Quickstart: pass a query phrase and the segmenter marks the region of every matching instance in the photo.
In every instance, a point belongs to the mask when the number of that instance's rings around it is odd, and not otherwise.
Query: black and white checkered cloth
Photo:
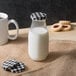
[[[36,13],[32,13],[30,16],[31,19],[34,20],[41,20],[46,19],[46,14],[41,12],[34,12]]]
[[[25,69],[25,64],[21,62],[19,62],[15,60],[8,60],[4,62],[2,67],[3,67],[4,70],[14,73],[19,73],[24,71]]]

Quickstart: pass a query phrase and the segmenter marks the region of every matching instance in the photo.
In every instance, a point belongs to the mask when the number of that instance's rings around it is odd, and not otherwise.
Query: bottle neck
[[[31,28],[38,27],[46,27],[46,20],[33,20],[31,26]]]

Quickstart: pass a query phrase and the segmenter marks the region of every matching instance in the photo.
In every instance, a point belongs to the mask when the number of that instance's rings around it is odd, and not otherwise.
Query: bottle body
[[[40,61],[46,59],[46,58],[48,55],[48,50],[49,42],[48,44],[49,40],[49,37],[47,27],[44,27],[40,26],[41,23],[39,22],[39,27],[37,26],[38,27],[34,27],[29,30],[28,39],[28,53],[31,59],[36,61]],[[31,26],[35,25],[34,24],[33,22]],[[38,22],[37,23],[38,25]]]

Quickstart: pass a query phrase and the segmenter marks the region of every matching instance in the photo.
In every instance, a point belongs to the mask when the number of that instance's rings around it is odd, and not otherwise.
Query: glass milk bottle
[[[32,21],[31,27],[29,31],[28,38],[28,52],[29,56],[32,60],[39,61],[46,59],[48,55],[48,51],[49,37],[48,32],[46,24],[46,14],[44,13],[38,12],[34,12],[36,13],[32,13],[30,17],[31,17]]]

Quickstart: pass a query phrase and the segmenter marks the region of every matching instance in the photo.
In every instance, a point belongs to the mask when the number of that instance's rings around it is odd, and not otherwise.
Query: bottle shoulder
[[[34,27],[36,28],[32,28],[28,31],[31,32],[38,34],[43,34],[48,33],[48,32],[47,28],[41,27]]]

